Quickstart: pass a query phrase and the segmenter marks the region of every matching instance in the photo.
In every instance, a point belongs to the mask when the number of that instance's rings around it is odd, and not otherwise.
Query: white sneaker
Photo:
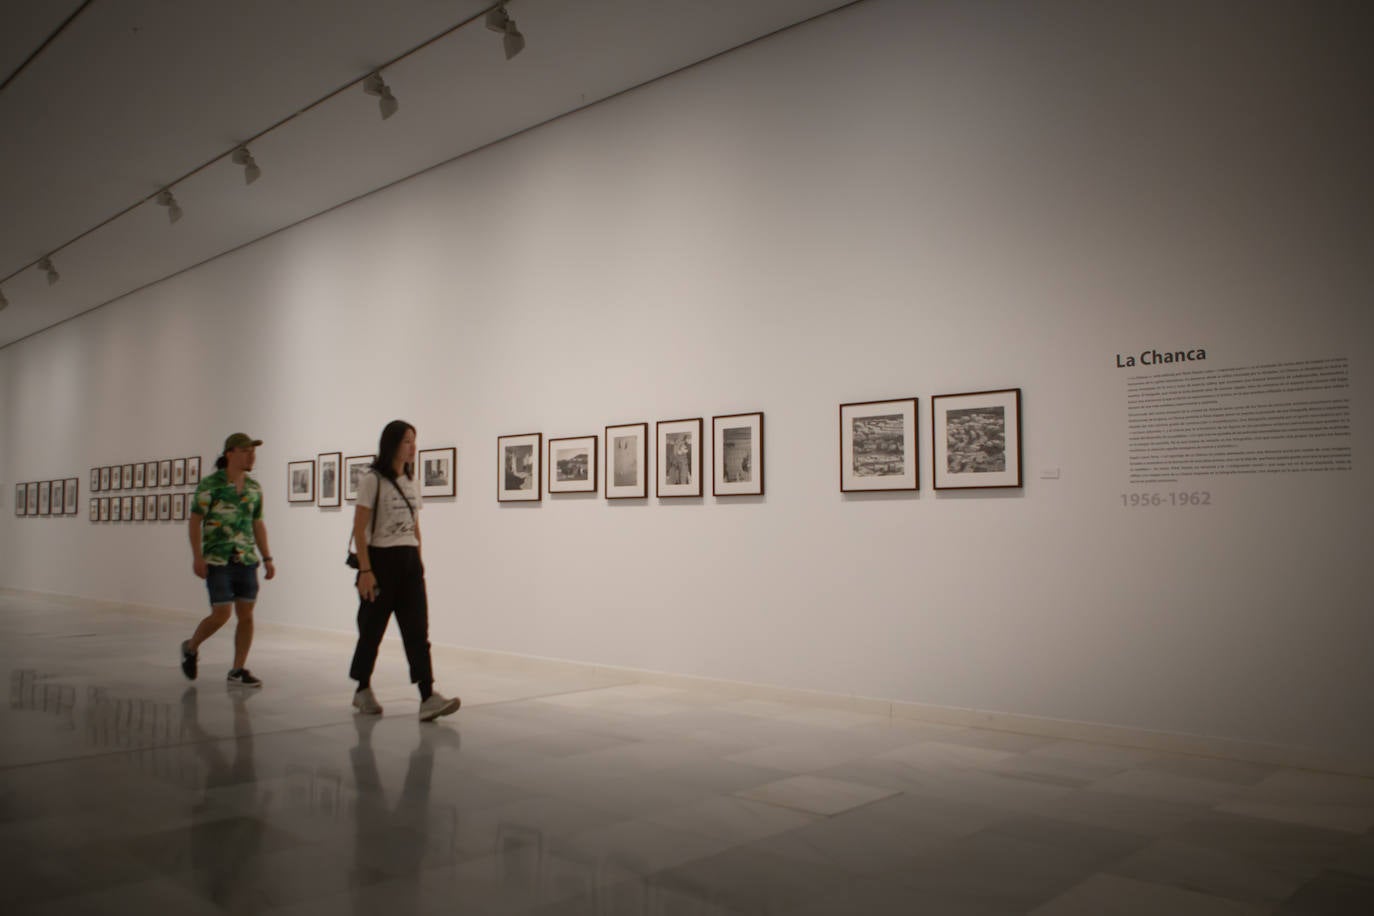
[[[382,716],[383,708],[377,701],[371,688],[365,688],[356,692],[351,703],[360,714]]]
[[[435,691],[431,696],[420,704],[419,713],[419,720],[424,722],[431,721],[440,717],[450,715],[458,710],[462,702],[458,697],[446,698]]]

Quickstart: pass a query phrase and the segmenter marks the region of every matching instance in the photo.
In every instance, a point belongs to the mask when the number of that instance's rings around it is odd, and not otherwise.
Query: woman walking
[[[415,477],[416,430],[403,420],[393,420],[383,430],[373,465],[360,480],[353,527],[359,566],[357,589],[361,600],[357,619],[359,636],[349,675],[359,684],[352,703],[361,714],[382,715],[370,683],[378,651],[390,617],[394,614],[400,629],[412,680],[418,686],[420,697],[419,720],[430,721],[456,712],[460,705],[459,697],[447,698],[434,691],[428,627],[427,599],[421,555],[421,533],[418,515],[422,503]]]

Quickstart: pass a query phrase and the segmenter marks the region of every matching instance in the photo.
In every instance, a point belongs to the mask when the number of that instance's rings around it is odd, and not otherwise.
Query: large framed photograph
[[[1020,388],[934,396],[932,399],[932,412],[934,483],[936,489],[1014,488],[1022,486],[1021,453]]]
[[[764,494],[764,457],[763,446],[764,416],[762,412],[713,416],[713,496],[760,495]]]
[[[186,459],[180,458],[172,460],[172,485],[176,487],[185,485],[186,465]]]
[[[693,418],[656,422],[657,481],[656,494],[659,498],[698,497],[702,495],[702,481],[701,470],[703,418]]]
[[[145,508],[144,511],[144,518],[149,521],[156,521],[158,518],[158,496],[155,494],[149,494],[144,497]]]
[[[498,436],[498,501],[539,501],[542,497],[542,433]]]
[[[172,461],[169,459],[163,459],[158,462],[158,486],[164,488],[172,486]]]
[[[132,464],[124,464],[121,469],[121,477],[122,489],[128,490],[133,488],[134,483],[134,473]]]
[[[52,488],[51,495],[51,514],[55,516],[62,516],[65,512],[65,502],[64,498],[65,488],[65,480],[55,480],[50,483]]]
[[[27,515],[27,489],[26,484],[16,484],[15,499],[15,515],[18,517],[23,517]]]
[[[318,478],[317,483],[318,507],[337,507],[341,505],[342,492],[341,483],[342,456],[340,452],[318,454],[317,458]]]
[[[31,516],[35,516],[39,514],[39,487],[37,482],[31,482],[26,484],[26,496],[25,500],[26,508],[26,515]]]
[[[359,483],[363,475],[367,472],[375,458],[375,455],[362,455],[360,456],[351,456],[345,459],[344,470],[344,495],[347,500],[354,502],[357,498]]]
[[[418,471],[422,498],[456,496],[456,447],[446,447],[418,451]]]
[[[145,463],[145,483],[147,488],[156,488],[158,485],[158,462],[154,460]]]
[[[919,490],[919,473],[917,447],[917,397],[890,400],[840,404],[840,488],[842,492]]]
[[[315,461],[311,459],[288,462],[288,502],[295,503],[309,503],[314,502],[315,494]]]
[[[185,477],[185,483],[192,486],[197,485],[201,478],[201,456],[193,456],[185,459],[186,464]]]
[[[605,464],[605,498],[610,499],[632,499],[647,498],[647,453],[648,423],[643,422],[605,427],[605,438],[607,457]]]
[[[171,510],[171,495],[167,493],[162,493],[158,495],[158,502],[156,519],[164,521],[172,519]]]
[[[79,478],[66,478],[63,494],[64,514],[73,516],[78,514],[79,502]]]
[[[598,484],[598,436],[591,436],[551,438],[547,441],[548,493],[596,492]]]
[[[44,516],[51,515],[51,481],[42,481],[38,483],[38,514]]]
[[[186,520],[186,493],[177,493],[172,495],[172,519],[177,521]]]

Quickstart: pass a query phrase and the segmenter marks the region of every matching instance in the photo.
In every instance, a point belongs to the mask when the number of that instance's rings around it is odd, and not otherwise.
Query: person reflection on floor
[[[191,686],[181,695],[183,734],[205,768],[201,801],[196,805],[189,838],[190,863],[196,888],[208,901],[228,911],[253,912],[265,908],[269,903],[254,878],[266,828],[262,816],[267,800],[257,793],[253,738],[247,703],[258,694],[235,690],[228,693],[232,705],[233,739],[212,735],[200,723],[197,687]],[[237,785],[252,796],[251,809],[229,818],[213,816],[215,801],[207,796],[211,791]],[[232,760],[226,756],[226,745],[232,745]]]

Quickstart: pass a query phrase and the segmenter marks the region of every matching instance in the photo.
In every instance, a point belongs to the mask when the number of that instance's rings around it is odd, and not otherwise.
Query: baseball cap
[[[227,452],[232,449],[237,448],[243,448],[251,446],[258,446],[263,444],[262,440],[254,439],[246,433],[241,432],[237,432],[227,437],[224,443],[223,451]]]

